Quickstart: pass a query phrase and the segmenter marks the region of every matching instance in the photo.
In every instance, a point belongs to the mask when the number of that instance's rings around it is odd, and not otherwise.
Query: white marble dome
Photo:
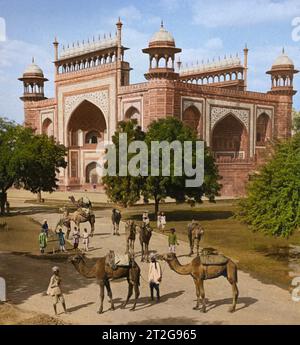
[[[294,64],[292,60],[285,54],[284,50],[283,50],[281,55],[277,57],[272,66],[273,67],[277,67],[283,65],[295,66],[294,65]]]
[[[23,74],[25,76],[35,76],[44,77],[44,74],[41,68],[36,64],[35,63],[33,59],[32,65],[31,63],[25,70]]]
[[[149,42],[149,44],[157,43],[162,42],[166,42],[170,43],[175,46],[175,41],[171,33],[166,30],[162,23],[160,30],[153,35]]]

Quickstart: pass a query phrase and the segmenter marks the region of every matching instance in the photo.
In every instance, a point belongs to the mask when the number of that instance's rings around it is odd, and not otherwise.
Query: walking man
[[[39,235],[39,243],[41,255],[42,253],[43,255],[47,246],[47,238],[46,234],[42,228],[41,231]]]
[[[170,232],[168,239],[169,247],[169,251],[170,253],[174,253],[175,255],[176,251],[176,245],[180,245],[179,244],[177,239],[176,230],[175,228],[171,228],[170,230],[171,234]]]
[[[52,268],[53,274],[50,280],[50,281],[47,292],[48,295],[52,296],[53,300],[53,306],[55,314],[56,316],[57,314],[57,305],[59,302],[61,303],[65,313],[68,313],[66,307],[65,301],[61,288],[61,278],[59,274],[59,268],[55,266],[55,267]]]
[[[82,236],[84,248],[84,249],[87,253],[89,250],[89,242],[90,234],[89,234],[87,229],[85,228]]]
[[[190,247],[190,255],[189,253],[190,257],[193,253],[193,242],[192,233],[194,228],[196,224],[196,221],[193,219],[191,223],[188,224],[188,236]]]
[[[76,250],[78,249],[80,238],[80,230],[75,227],[73,233],[73,249]]]
[[[59,248],[61,252],[66,252],[65,245],[65,234],[62,230],[61,228],[60,228],[58,233],[57,233],[59,241]]]
[[[47,238],[48,238],[49,227],[46,218],[43,223],[42,228],[43,229],[45,233]]]
[[[113,235],[115,235],[120,236],[119,231],[119,227],[121,219],[121,212],[119,210],[115,209],[113,209],[112,214],[112,219],[113,231]]]
[[[150,259],[151,261],[149,265],[149,273],[148,278],[150,286],[151,299],[153,302],[154,298],[154,289],[156,290],[157,300],[158,303],[160,300],[160,284],[162,280],[162,273],[160,265],[156,258],[154,254],[151,254]]]

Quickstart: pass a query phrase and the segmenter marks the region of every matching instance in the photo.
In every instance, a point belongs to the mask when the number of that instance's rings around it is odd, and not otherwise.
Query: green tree
[[[49,137],[45,135],[34,135],[32,138],[24,147],[20,147],[17,151],[14,158],[15,160],[15,168],[19,176],[19,181],[25,189],[30,191],[35,194],[37,194],[38,202],[41,202],[41,192],[54,192],[58,187],[58,182],[57,175],[61,168],[66,168],[67,164],[65,160],[66,152],[66,148],[62,145],[56,143],[53,137]]]
[[[293,125],[293,129],[295,132],[299,132],[300,130],[300,111],[296,111],[296,109],[293,109],[292,113]]]
[[[66,163],[64,160],[65,150],[62,146],[55,144],[53,138],[48,138],[44,136],[34,134],[31,128],[26,128],[4,118],[0,118],[0,213],[3,215],[5,211],[5,204],[7,200],[7,190],[13,186],[23,187],[35,193],[42,191],[52,191],[57,187],[56,182],[57,182],[55,173],[59,167],[65,167]]]
[[[207,147],[204,148],[204,182],[201,186],[195,187],[186,187],[186,181],[190,178],[183,172],[182,176],[176,176],[175,171],[176,162],[175,159],[175,153],[173,150],[170,159],[170,176],[163,176],[162,165],[164,157],[161,150],[159,156],[160,165],[159,176],[153,176],[149,173],[142,185],[142,193],[146,198],[153,199],[155,203],[155,213],[158,214],[160,202],[169,197],[174,199],[178,202],[188,202],[192,204],[196,202],[201,202],[203,196],[208,197],[212,202],[218,194],[221,187],[218,181],[219,177],[217,168],[213,157]],[[146,142],[150,152],[151,142],[161,142],[165,141],[171,143],[178,140],[183,146],[184,142],[190,141],[193,145],[192,156],[192,163],[195,168],[196,161],[196,145],[197,137],[196,133],[181,121],[174,117],[166,117],[168,118],[158,120],[151,123],[146,134]],[[182,156],[182,166],[184,166],[184,161]]]
[[[17,149],[19,147],[26,141],[28,136],[31,135],[31,131],[20,126],[9,120],[0,117],[0,212],[2,216],[5,211],[5,204],[7,200],[7,193],[8,189],[12,187],[16,183],[18,179],[18,175],[14,167],[14,156]]]
[[[128,145],[135,140],[144,141],[147,146],[147,154],[146,161],[148,161],[147,172],[146,176],[132,176],[129,174],[126,176],[120,176],[120,166],[117,158],[117,163],[116,176],[105,176],[103,180],[108,197],[113,201],[124,206],[132,205],[138,201],[143,196],[145,200],[153,199],[155,203],[155,212],[158,213],[160,202],[169,197],[176,199],[179,202],[187,201],[192,203],[200,201],[205,194],[212,202],[220,189],[218,172],[213,158],[208,149],[205,147],[204,156],[205,167],[204,176],[204,185],[194,188],[187,188],[185,184],[188,177],[183,174],[183,176],[175,176],[175,156],[173,151],[170,157],[170,176],[163,176],[162,163],[163,156],[161,151],[158,153],[160,165],[158,176],[151,176],[151,142],[156,141],[160,142],[165,141],[169,143],[176,141],[183,143],[188,140],[193,143],[192,159],[193,165],[196,161],[196,134],[179,120],[173,117],[169,117],[154,122],[150,125],[146,134],[141,129],[136,122],[121,122],[117,131],[113,138],[113,143],[116,145],[117,157],[119,157],[120,147],[120,133],[127,133],[128,139]],[[128,163],[136,154],[127,152],[128,156]],[[136,168],[140,168],[139,161]],[[105,167],[107,168],[107,162]]]
[[[116,159],[116,176],[111,176],[108,174],[103,177],[103,182],[107,196],[114,202],[123,206],[124,207],[130,206],[134,204],[141,198],[140,190],[141,192],[142,176],[131,176],[128,173],[127,176],[120,176],[120,168],[119,161],[120,160]],[[112,141],[115,146],[116,150],[116,157],[119,158],[120,148],[120,134],[125,133],[127,134],[128,145],[135,140],[144,141],[145,137],[145,133],[141,129],[141,127],[137,125],[137,120],[131,121],[123,121],[118,124],[118,127],[116,132],[112,138]],[[128,161],[132,158],[133,154],[128,153],[127,149]],[[106,161],[105,167],[107,170],[108,166]]]
[[[295,229],[299,227],[300,223],[300,132],[292,138],[288,140],[275,143],[272,148],[271,155],[268,161],[252,179],[247,186],[247,197],[240,202],[240,209],[237,217],[248,224],[253,231],[260,231],[270,235],[277,236],[286,237],[290,236]]]

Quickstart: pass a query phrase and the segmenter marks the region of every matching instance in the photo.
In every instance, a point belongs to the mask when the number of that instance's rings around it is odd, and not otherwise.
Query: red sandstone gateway
[[[175,55],[182,50],[176,47],[174,38],[163,26],[156,32],[143,52],[149,55],[149,70],[145,75],[146,83],[130,84],[130,64],[124,60],[124,53],[127,49],[122,44],[122,22],[118,20],[116,35],[63,47],[59,52],[59,44],[55,38],[55,98],[47,99],[44,95],[44,82],[47,81],[41,69],[33,62],[25,71],[21,80],[24,85],[24,93],[21,98],[24,102],[25,124],[32,127],[38,132],[53,136],[68,148],[68,169],[61,171],[59,178],[61,189],[85,189],[94,185],[101,189],[101,178],[97,172],[97,167],[102,162],[96,149],[99,142],[112,138],[119,120],[136,119],[145,131],[152,120],[168,116],[175,116],[194,129],[213,151],[218,164],[223,186],[222,196],[239,196],[244,194],[246,182],[251,174],[263,160],[263,155],[268,140],[272,138],[288,138],[291,134],[291,117],[293,96],[296,92],[293,88],[293,76],[298,72],[290,58],[283,51],[267,73],[271,75],[271,91],[264,93],[247,91],[248,49],[244,48],[244,62],[237,56],[212,61],[183,68],[179,58],[175,64]]]

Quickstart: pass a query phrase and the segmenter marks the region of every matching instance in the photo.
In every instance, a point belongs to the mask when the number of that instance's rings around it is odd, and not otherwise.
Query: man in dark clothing
[[[119,210],[115,209],[113,209],[112,214],[113,233],[113,235],[115,235],[120,236],[119,231],[119,226],[121,219],[121,214]]]
[[[193,245],[192,232],[196,224],[196,221],[193,219],[191,223],[188,224],[188,236],[190,247],[190,255],[194,254],[193,253]]]

